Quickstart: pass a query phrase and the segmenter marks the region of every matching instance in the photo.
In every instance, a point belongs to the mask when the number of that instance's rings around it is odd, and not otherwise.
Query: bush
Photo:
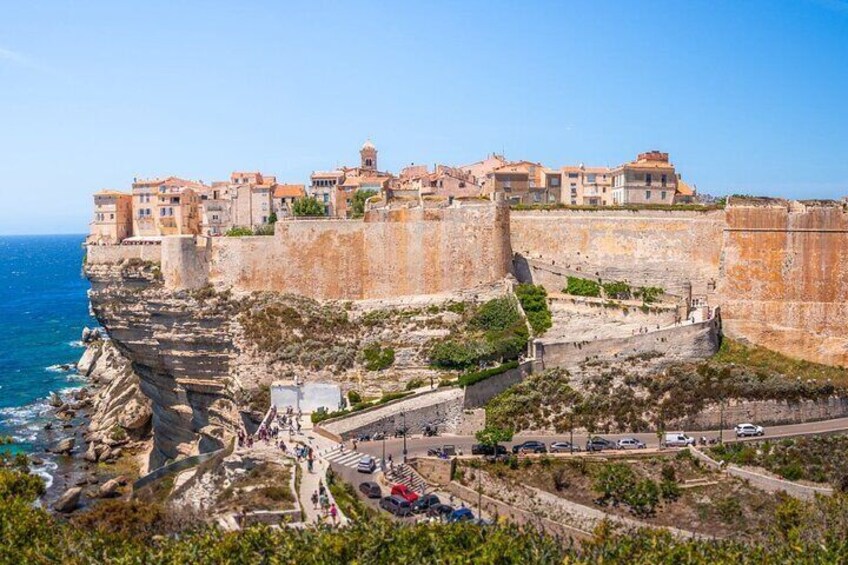
[[[599,503],[609,503],[616,505],[627,500],[630,492],[632,492],[636,484],[636,480],[635,475],[632,470],[628,465],[619,463],[604,464],[599,470],[593,482],[593,489],[600,494]]]
[[[602,284],[605,296],[609,298],[620,299],[627,299],[631,298],[631,286],[625,282],[619,281],[614,281]]]
[[[678,499],[680,497],[681,491],[680,487],[676,481],[663,479],[660,483],[659,487],[662,498],[665,501],[671,502]]]
[[[362,402],[362,398],[360,394],[356,391],[352,390],[348,392],[348,399],[351,405],[352,404],[357,404]]]
[[[488,332],[501,332],[509,329],[521,321],[520,313],[512,301],[509,297],[493,299],[484,303],[470,321],[469,324],[472,328],[482,330]]]
[[[642,287],[637,291],[636,295],[642,298],[643,304],[650,304],[656,302],[660,296],[664,294],[664,289],[660,287]]]
[[[547,299],[547,293],[544,287],[540,285],[522,284],[515,287],[515,293],[518,298],[532,328],[535,335],[540,336],[552,326],[551,313],[548,306]]]
[[[250,236],[254,235],[252,230],[248,227],[233,227],[228,230],[225,234],[225,236],[230,237],[237,237]]]
[[[292,212],[294,216],[302,217],[313,216],[323,216],[325,213],[325,206],[314,197],[303,197],[295,200],[292,206]]]
[[[601,292],[601,288],[599,283],[593,280],[570,276],[567,279],[567,286],[562,292],[572,295],[591,297],[600,297]]]
[[[365,202],[372,196],[376,195],[378,192],[371,190],[359,190],[354,193],[352,203],[351,218],[359,218],[364,215],[365,207]]]
[[[406,397],[413,393],[406,391],[404,392],[395,392],[385,393],[375,404],[384,404],[391,401]]]
[[[777,472],[785,479],[791,481],[796,481],[800,479],[804,476],[804,470],[798,462],[794,462],[781,466]]]
[[[458,383],[461,387],[466,387],[496,375],[501,374],[509,370],[517,368],[519,365],[518,361],[510,361],[497,367],[464,374],[459,376]]]
[[[646,517],[652,515],[657,505],[659,504],[660,490],[656,483],[649,479],[643,479],[637,483],[633,489],[627,493],[625,500],[632,511],[639,517]]]
[[[423,387],[426,383],[421,379],[412,379],[405,385],[405,390],[410,391],[419,388]]]
[[[362,355],[364,362],[365,368],[370,371],[381,371],[391,366],[394,362],[395,358],[395,351],[390,347],[383,348],[379,345],[375,343],[368,346],[363,350]]]

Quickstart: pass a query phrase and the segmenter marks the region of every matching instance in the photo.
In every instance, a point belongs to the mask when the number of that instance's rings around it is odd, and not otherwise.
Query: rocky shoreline
[[[70,512],[95,499],[120,496],[129,482],[147,470],[141,456],[149,450],[152,412],[149,399],[142,394],[131,364],[99,330],[84,328],[82,338],[86,350],[75,367],[68,366],[86,380],[84,387],[64,395],[52,392],[48,402],[51,408],[51,420],[43,427],[48,446],[46,453],[30,455],[33,471],[43,475],[48,472],[53,478],[41,503],[59,512]]]

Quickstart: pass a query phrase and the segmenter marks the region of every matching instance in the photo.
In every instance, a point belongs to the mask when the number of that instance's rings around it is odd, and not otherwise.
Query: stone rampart
[[[738,200],[729,207],[723,245],[723,275],[720,287],[726,334],[799,358],[835,365],[848,365],[848,214],[840,203],[804,203],[775,200]]]
[[[701,295],[710,294],[719,275],[724,211],[695,212],[691,211],[611,210],[586,211],[568,210],[513,212],[510,220],[513,251],[523,256],[556,266],[571,272],[582,273],[588,278],[626,281],[635,286],[658,286],[682,297],[686,292],[685,283],[691,283],[693,293]]]
[[[130,260],[137,260],[158,263],[161,261],[161,245],[157,244],[151,244],[149,245],[90,245],[86,247],[86,264],[93,265],[107,265],[121,263]]]
[[[823,399],[788,401],[766,400],[753,401],[741,400],[729,400],[723,407],[718,405],[709,405],[692,417],[683,418],[667,424],[667,429],[681,429],[690,431],[718,429],[723,422],[725,426],[743,422],[755,422],[764,426],[793,424],[813,421],[834,419],[848,417],[848,397],[831,396]]]
[[[684,361],[709,357],[718,350],[721,327],[718,316],[706,321],[692,324],[686,324],[642,334],[625,337],[576,342],[559,342],[547,343],[541,340],[535,343],[535,356],[547,368],[561,367],[565,368],[576,367],[592,359],[611,360],[623,360],[629,357],[657,353],[670,361]]]
[[[484,380],[480,381],[465,388],[464,401],[464,407],[467,409],[479,408],[485,406],[488,401],[508,388],[524,380],[527,376],[533,372],[533,362],[526,362],[516,367],[498,375],[494,375]]]
[[[431,209],[409,208],[369,212],[364,220],[289,221],[276,223],[275,236],[233,237],[213,238],[208,251],[208,278],[195,265],[203,249],[183,247],[181,257],[164,273],[166,282],[176,288],[195,288],[207,283],[247,291],[276,291],[298,294],[318,299],[369,299],[450,292],[491,283],[501,279],[511,271],[511,252],[509,238],[509,210],[501,206],[483,204]],[[194,274],[197,278],[168,279],[172,273]],[[189,265],[177,267],[180,260]]]

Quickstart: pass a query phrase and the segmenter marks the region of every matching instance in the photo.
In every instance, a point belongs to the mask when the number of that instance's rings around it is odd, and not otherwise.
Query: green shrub
[[[508,296],[491,300],[483,304],[469,322],[469,327],[489,332],[499,332],[507,330],[521,321],[520,313],[512,301]]]
[[[567,279],[567,285],[563,292],[571,295],[591,297],[600,297],[601,291],[601,287],[599,283],[594,280],[570,276]]]
[[[628,465],[619,463],[601,465],[593,481],[593,489],[600,494],[599,502],[616,505],[627,500],[630,492],[632,492],[636,484],[636,478],[634,473]]]
[[[622,300],[631,298],[631,286],[625,282],[619,281],[613,281],[602,285],[605,295],[609,298],[620,299]]]
[[[552,326],[552,319],[547,300],[547,293],[544,287],[540,285],[524,284],[520,284],[515,289],[515,293],[518,298],[532,328],[535,335],[540,336]]]
[[[663,479],[659,484],[660,492],[663,500],[671,502],[678,499],[681,494],[681,488],[676,481]]]
[[[359,392],[355,391],[356,390],[352,390],[348,392],[348,399],[351,405],[352,404],[362,403],[362,398]]]
[[[413,393],[406,391],[402,392],[395,392],[385,393],[375,404],[384,404],[391,401],[406,397],[411,395]]]
[[[518,367],[519,365],[518,361],[510,361],[497,367],[463,374],[458,378],[458,384],[463,387],[466,387],[496,375],[498,375],[510,370]]]
[[[372,196],[376,195],[378,193],[373,190],[359,190],[354,193],[351,206],[351,218],[360,218],[364,215],[365,207],[365,202]]]
[[[240,227],[236,226],[229,229],[225,234],[225,236],[230,237],[237,237],[250,236],[254,235],[253,230],[248,227]]]
[[[664,293],[664,289],[660,287],[649,287],[641,287],[635,294],[642,299],[644,305],[653,303],[657,301]]]
[[[311,216],[323,216],[325,213],[325,206],[314,197],[303,197],[295,200],[292,206],[292,212],[294,216],[302,217]]]
[[[423,387],[426,383],[421,379],[413,379],[406,383],[405,389],[408,391]]]
[[[804,472],[800,464],[796,462],[793,462],[782,466],[779,468],[778,473],[785,479],[791,481],[796,481],[800,479],[804,476]]]
[[[625,500],[630,509],[638,516],[645,517],[652,515],[656,507],[659,503],[660,493],[660,489],[655,482],[649,479],[643,479],[636,484],[627,494]]]
[[[363,350],[362,355],[364,362],[365,368],[370,371],[380,371],[389,367],[394,363],[395,357],[394,349],[390,347],[383,348],[378,344],[375,343],[368,346]]]

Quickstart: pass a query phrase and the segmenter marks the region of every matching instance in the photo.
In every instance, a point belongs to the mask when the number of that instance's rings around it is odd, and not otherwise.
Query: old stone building
[[[174,235],[199,234],[201,225],[199,205],[200,199],[199,194],[209,187],[201,182],[187,180],[172,176],[167,178],[135,179],[132,186],[132,201],[133,219],[132,236],[137,237],[155,237],[165,235]]]
[[[612,197],[612,203],[616,205],[637,204],[673,204],[677,188],[677,177],[674,165],[670,163],[668,154],[656,150],[639,154],[636,160],[616,167],[612,172],[613,180]]]
[[[87,240],[87,244],[102,245],[111,245],[118,244],[132,235],[132,194],[111,190],[103,190],[94,194],[94,217],[90,225],[90,232]]]

